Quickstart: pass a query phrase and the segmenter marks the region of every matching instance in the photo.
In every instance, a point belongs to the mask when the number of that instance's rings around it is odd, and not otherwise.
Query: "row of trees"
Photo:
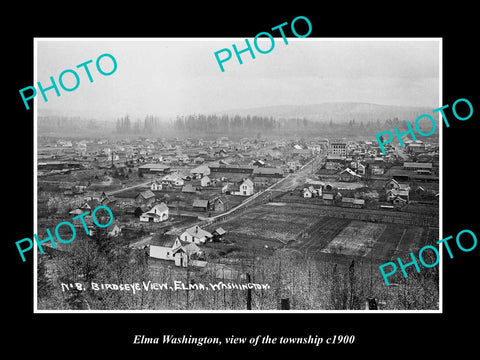
[[[174,130],[185,132],[224,132],[226,133],[234,131],[247,132],[265,130],[272,130],[280,127],[280,122],[272,117],[250,116],[244,116],[236,115],[232,117],[227,115],[217,116],[218,115],[213,115],[197,114],[199,115],[177,116],[173,123]]]
[[[159,130],[161,126],[159,118],[152,115],[147,115],[143,121],[137,120],[132,122],[128,114],[126,116],[116,120],[115,131],[116,133],[129,134],[127,133],[140,134],[150,134],[155,131]]]

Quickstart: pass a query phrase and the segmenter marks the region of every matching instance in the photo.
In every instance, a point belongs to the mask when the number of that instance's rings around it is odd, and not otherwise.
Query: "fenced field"
[[[434,226],[421,226],[423,220],[412,216],[411,220],[403,213],[401,219],[394,219],[390,222],[392,214],[375,211],[332,208],[332,212],[327,206],[306,206],[302,204],[283,202],[271,202],[251,207],[246,211],[220,222],[215,223],[215,227],[223,227],[227,232],[229,239],[245,248],[252,248],[268,246],[278,249],[288,249],[305,257],[336,261],[347,261],[353,257],[375,262],[384,262],[418,250],[431,240],[438,236],[438,228]]]

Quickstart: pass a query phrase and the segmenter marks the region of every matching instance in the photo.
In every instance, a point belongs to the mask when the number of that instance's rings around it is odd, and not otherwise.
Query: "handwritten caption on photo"
[[[252,289],[261,290],[267,290],[271,288],[269,284],[247,283],[241,283],[225,282],[221,281],[216,283],[209,283],[205,284],[201,283],[189,283],[187,284],[180,281],[175,281],[171,284],[167,283],[160,283],[149,281],[141,281],[143,282],[125,283],[119,284],[91,282],[86,284],[77,282],[73,283],[60,283],[63,292],[74,290],[83,291],[89,290],[98,291],[122,291],[131,292],[134,294],[141,291],[157,291],[168,290],[172,291],[201,290],[212,290],[216,291],[225,290],[247,290]]]

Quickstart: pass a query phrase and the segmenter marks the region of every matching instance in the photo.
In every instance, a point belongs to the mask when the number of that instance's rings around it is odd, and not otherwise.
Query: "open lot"
[[[250,237],[252,242],[256,239],[269,240],[276,242],[283,243],[296,239],[309,225],[317,220],[318,216],[309,209],[304,209],[297,207],[292,213],[292,208],[289,204],[281,203],[269,203],[249,208],[247,211],[226,221],[215,224],[215,227],[222,227],[229,233],[229,237],[234,241],[236,236],[245,236]]]
[[[277,202],[272,202],[265,204],[250,207],[247,211],[222,222],[216,223],[214,227],[221,227],[226,230],[228,239],[245,248],[259,248],[267,245],[271,248],[282,249],[289,249],[303,256],[333,261],[347,261],[352,258],[362,258],[367,261],[384,262],[396,257],[400,257],[411,252],[415,252],[431,240],[438,236],[438,228],[433,228],[403,224],[397,224],[378,221],[376,222],[352,219],[342,216],[341,209],[336,209],[330,213],[324,207],[314,208],[295,203]]]
[[[382,224],[357,221],[351,221],[349,225],[342,230],[339,234],[322,249],[319,251],[326,253],[339,253],[345,255],[367,256],[371,250],[376,241],[383,232],[387,226],[386,224]]]

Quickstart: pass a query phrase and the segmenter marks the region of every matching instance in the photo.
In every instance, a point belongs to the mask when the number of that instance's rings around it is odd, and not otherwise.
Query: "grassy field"
[[[428,238],[434,239],[438,234],[436,228],[432,228],[402,224],[396,224],[356,220],[340,217],[338,213],[325,214],[325,209],[321,210],[292,203],[273,202],[252,207],[239,215],[214,225],[215,228],[222,227],[227,231],[227,238],[234,243],[244,249],[264,248],[266,244],[269,249],[288,249],[303,256],[332,261],[347,261],[352,258],[362,258],[367,261],[382,262],[417,251],[426,244]]]
[[[310,223],[315,222],[318,217],[308,209],[303,210],[300,207],[295,209],[295,213],[292,213],[291,207],[285,204],[271,203],[253,207],[240,215],[215,225],[217,227],[222,227],[229,233],[231,238],[240,237],[248,237],[253,240],[257,239],[270,240],[275,242],[284,243],[296,239],[301,233]]]
[[[326,253],[339,253],[343,255],[368,256],[368,254],[371,250],[377,239],[383,232],[387,226],[386,224],[381,224],[357,221],[351,221],[349,225],[342,230],[339,234],[322,249],[319,251]]]

